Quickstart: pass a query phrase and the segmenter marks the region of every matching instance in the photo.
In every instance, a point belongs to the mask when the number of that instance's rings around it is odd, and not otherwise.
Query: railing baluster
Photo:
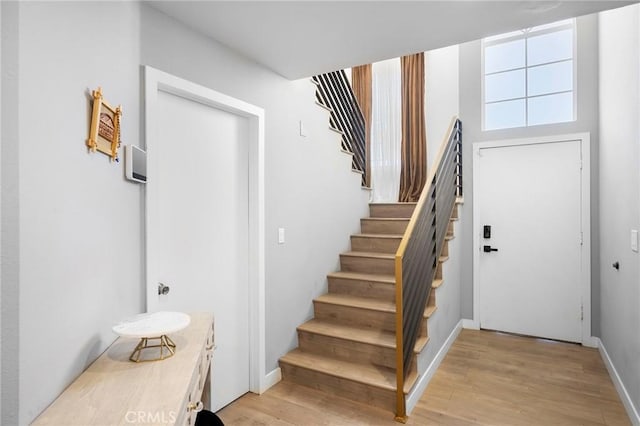
[[[443,249],[450,219],[457,197],[462,196],[462,151],[461,124],[459,120],[454,118],[450,124],[448,133],[440,149],[434,168],[429,174],[424,188],[396,254],[396,317],[397,351],[397,401],[396,418],[400,420],[406,419],[406,403],[404,399],[404,382],[410,372],[414,358],[413,352],[437,268],[439,257]]]
[[[343,150],[353,154],[352,169],[362,173],[362,186],[366,185],[367,179],[366,173],[367,165],[365,124],[363,116],[345,72],[341,70],[312,77],[312,81],[317,85],[316,96],[320,103],[331,110],[331,125],[342,132],[342,138],[341,142]]]

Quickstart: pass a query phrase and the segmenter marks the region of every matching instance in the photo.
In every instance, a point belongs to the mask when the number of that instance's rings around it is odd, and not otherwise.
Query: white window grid
[[[573,114],[572,121],[576,120],[576,100],[577,77],[576,60],[577,52],[576,27],[575,18],[571,18],[563,21],[515,31],[482,39],[482,58],[481,63],[482,75],[481,84],[482,106],[481,112],[482,129],[486,131],[485,114],[485,109],[486,105],[500,103],[517,100],[524,100],[525,110],[525,125],[517,127],[529,127],[529,108],[527,100],[535,98],[557,94],[569,93],[573,93]],[[528,65],[528,39],[537,36],[563,31],[568,29],[572,30],[572,43],[573,45],[571,58],[541,63],[531,66]],[[527,69],[572,61],[573,77],[572,81],[573,85],[571,90],[552,92],[547,92],[540,94],[528,96],[528,90],[529,86]],[[525,65],[521,67],[516,67],[495,72],[485,73],[485,51],[487,47],[510,42],[523,39],[525,48],[524,55]],[[485,80],[486,76],[494,75],[518,70],[524,70],[525,82],[525,95],[521,97],[517,97],[486,102],[485,99]],[[555,123],[548,123],[542,125],[553,124]],[[493,130],[502,130],[500,129],[490,129]]]

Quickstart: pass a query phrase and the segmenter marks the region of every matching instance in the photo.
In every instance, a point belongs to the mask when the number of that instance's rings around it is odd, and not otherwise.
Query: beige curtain
[[[367,187],[371,187],[371,128],[372,106],[372,65],[368,64],[352,68],[352,87],[356,98],[363,114],[365,122],[365,144],[366,166],[365,174]]]
[[[425,183],[427,171],[425,119],[424,104],[424,53],[420,53],[412,55],[401,57],[402,125],[401,162],[401,169],[399,202],[413,202],[418,200]]]

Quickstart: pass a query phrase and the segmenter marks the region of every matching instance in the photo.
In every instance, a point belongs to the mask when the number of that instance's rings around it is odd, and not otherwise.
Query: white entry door
[[[249,127],[248,119],[184,97],[158,91],[153,113],[153,139],[147,141],[148,161],[147,210],[147,306],[149,311],[172,310],[187,312],[213,311],[216,349],[213,354],[211,387],[212,410],[217,410],[249,391],[250,383],[249,334],[248,173],[248,149]],[[159,282],[170,287],[168,295],[158,295]]]
[[[581,140],[559,141],[508,146],[491,146],[477,150],[474,160],[474,190],[476,247],[477,283],[479,287],[479,319],[481,328],[575,342],[582,341],[582,303],[583,295],[582,266],[582,167]]]

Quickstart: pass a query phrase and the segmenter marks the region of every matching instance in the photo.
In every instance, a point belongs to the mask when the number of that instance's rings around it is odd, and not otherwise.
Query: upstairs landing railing
[[[344,70],[313,76],[312,80],[316,85],[316,101],[330,111],[330,126],[342,134],[341,144],[343,150],[353,155],[352,164],[352,169],[362,175],[362,186],[368,186],[365,123],[364,118]]]
[[[396,419],[402,422],[406,421],[406,404],[404,394],[404,385],[414,360],[413,351],[420,331],[424,313],[438,265],[439,258],[444,244],[450,218],[457,197],[462,197],[462,128],[460,120],[455,117],[452,120],[433,167],[427,178],[426,183],[400,244],[395,257],[396,291],[396,344],[397,404]]]

